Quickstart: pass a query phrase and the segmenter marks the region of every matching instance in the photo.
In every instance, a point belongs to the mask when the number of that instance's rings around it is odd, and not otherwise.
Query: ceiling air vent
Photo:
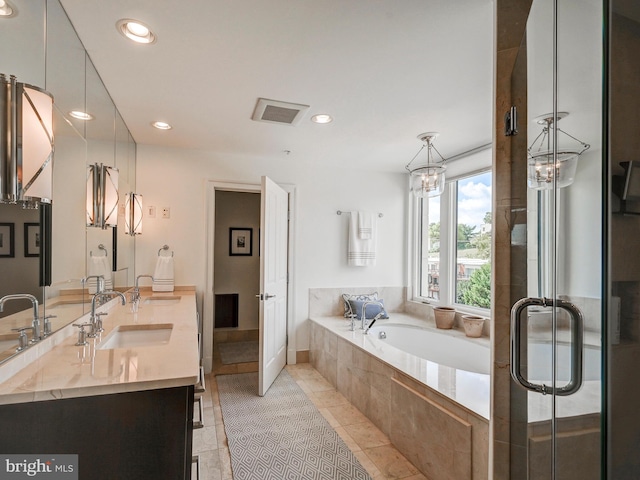
[[[256,121],[293,125],[297,125],[304,116],[309,107],[308,105],[304,105],[259,98],[253,114],[252,119]]]

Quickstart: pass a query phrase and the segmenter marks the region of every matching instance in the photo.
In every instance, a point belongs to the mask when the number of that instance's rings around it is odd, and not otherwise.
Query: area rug
[[[219,350],[222,364],[226,365],[240,363],[253,362],[257,362],[259,357],[258,342],[256,341],[249,341],[247,342],[240,342],[220,343],[216,345]]]
[[[230,452],[234,480],[337,480],[372,479],[346,445],[288,373],[283,370],[263,398],[257,395],[258,373],[252,373],[217,376],[222,414]]]

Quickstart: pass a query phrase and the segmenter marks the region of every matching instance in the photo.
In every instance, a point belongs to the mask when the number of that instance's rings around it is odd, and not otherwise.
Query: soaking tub
[[[488,344],[466,340],[458,336],[448,335],[438,330],[408,324],[388,323],[386,324],[377,324],[368,331],[368,335],[376,338],[398,349],[437,364],[469,372],[488,375],[490,371],[490,352]]]
[[[489,366],[489,342],[487,338],[469,339],[459,330],[442,331],[428,325],[425,321],[404,313],[390,312],[392,319],[380,321],[365,336],[357,323],[356,331],[350,331],[350,322],[342,317],[312,317],[310,324],[310,363],[353,405],[372,421],[391,441],[394,446],[428,478],[449,478],[459,480],[483,480],[488,478],[488,457],[490,383]],[[425,452],[443,452],[437,455],[425,455]]]

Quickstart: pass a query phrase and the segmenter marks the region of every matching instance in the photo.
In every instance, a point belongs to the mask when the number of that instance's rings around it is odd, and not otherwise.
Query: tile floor
[[[388,438],[338,392],[308,363],[286,366],[289,373],[318,408],[358,459],[374,480],[391,479],[428,480],[393,447]],[[223,423],[216,382],[212,375],[207,375],[206,380],[206,391],[204,395],[204,417],[205,427],[194,431],[193,454],[200,456],[200,480],[233,480],[229,450]]]

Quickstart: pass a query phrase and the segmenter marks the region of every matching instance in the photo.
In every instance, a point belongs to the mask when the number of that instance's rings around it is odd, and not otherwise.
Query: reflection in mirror
[[[116,112],[115,107],[92,62],[87,55],[86,71],[87,91],[87,113],[92,116],[93,120],[86,122],[87,142],[87,165],[101,164],[115,168],[115,126]],[[112,230],[88,226],[86,230],[86,276],[103,275],[105,279],[105,285],[107,289],[113,289],[112,263],[113,259],[113,235]],[[95,285],[90,285],[90,293],[95,289]],[[91,192],[87,191],[87,199]]]
[[[90,299],[89,287],[82,280],[90,273],[89,262],[95,255],[105,255],[100,245],[105,247],[112,271],[114,229],[86,228],[86,185],[88,164],[102,163],[119,169],[122,180],[120,204],[124,205],[126,192],[135,190],[135,163],[136,145],[58,0],[11,0],[17,14],[2,21],[0,32],[0,72],[17,76],[18,81],[47,89],[54,97],[54,122],[55,154],[53,172],[51,287],[39,287],[38,257],[24,257],[24,224],[39,223],[39,210],[23,210],[17,205],[0,205],[0,297],[12,293],[29,293],[39,300],[41,318],[56,315],[48,319],[54,331],[72,322],[85,313]],[[0,362],[15,354],[18,343],[18,333],[10,329],[31,326],[33,313],[30,303],[24,299],[7,302],[0,316]],[[117,270],[114,276],[115,286],[122,290],[134,284],[134,238],[124,235],[124,226],[118,229]],[[70,114],[74,111],[92,114],[90,120],[81,120]],[[119,214],[118,224],[124,221]]]

